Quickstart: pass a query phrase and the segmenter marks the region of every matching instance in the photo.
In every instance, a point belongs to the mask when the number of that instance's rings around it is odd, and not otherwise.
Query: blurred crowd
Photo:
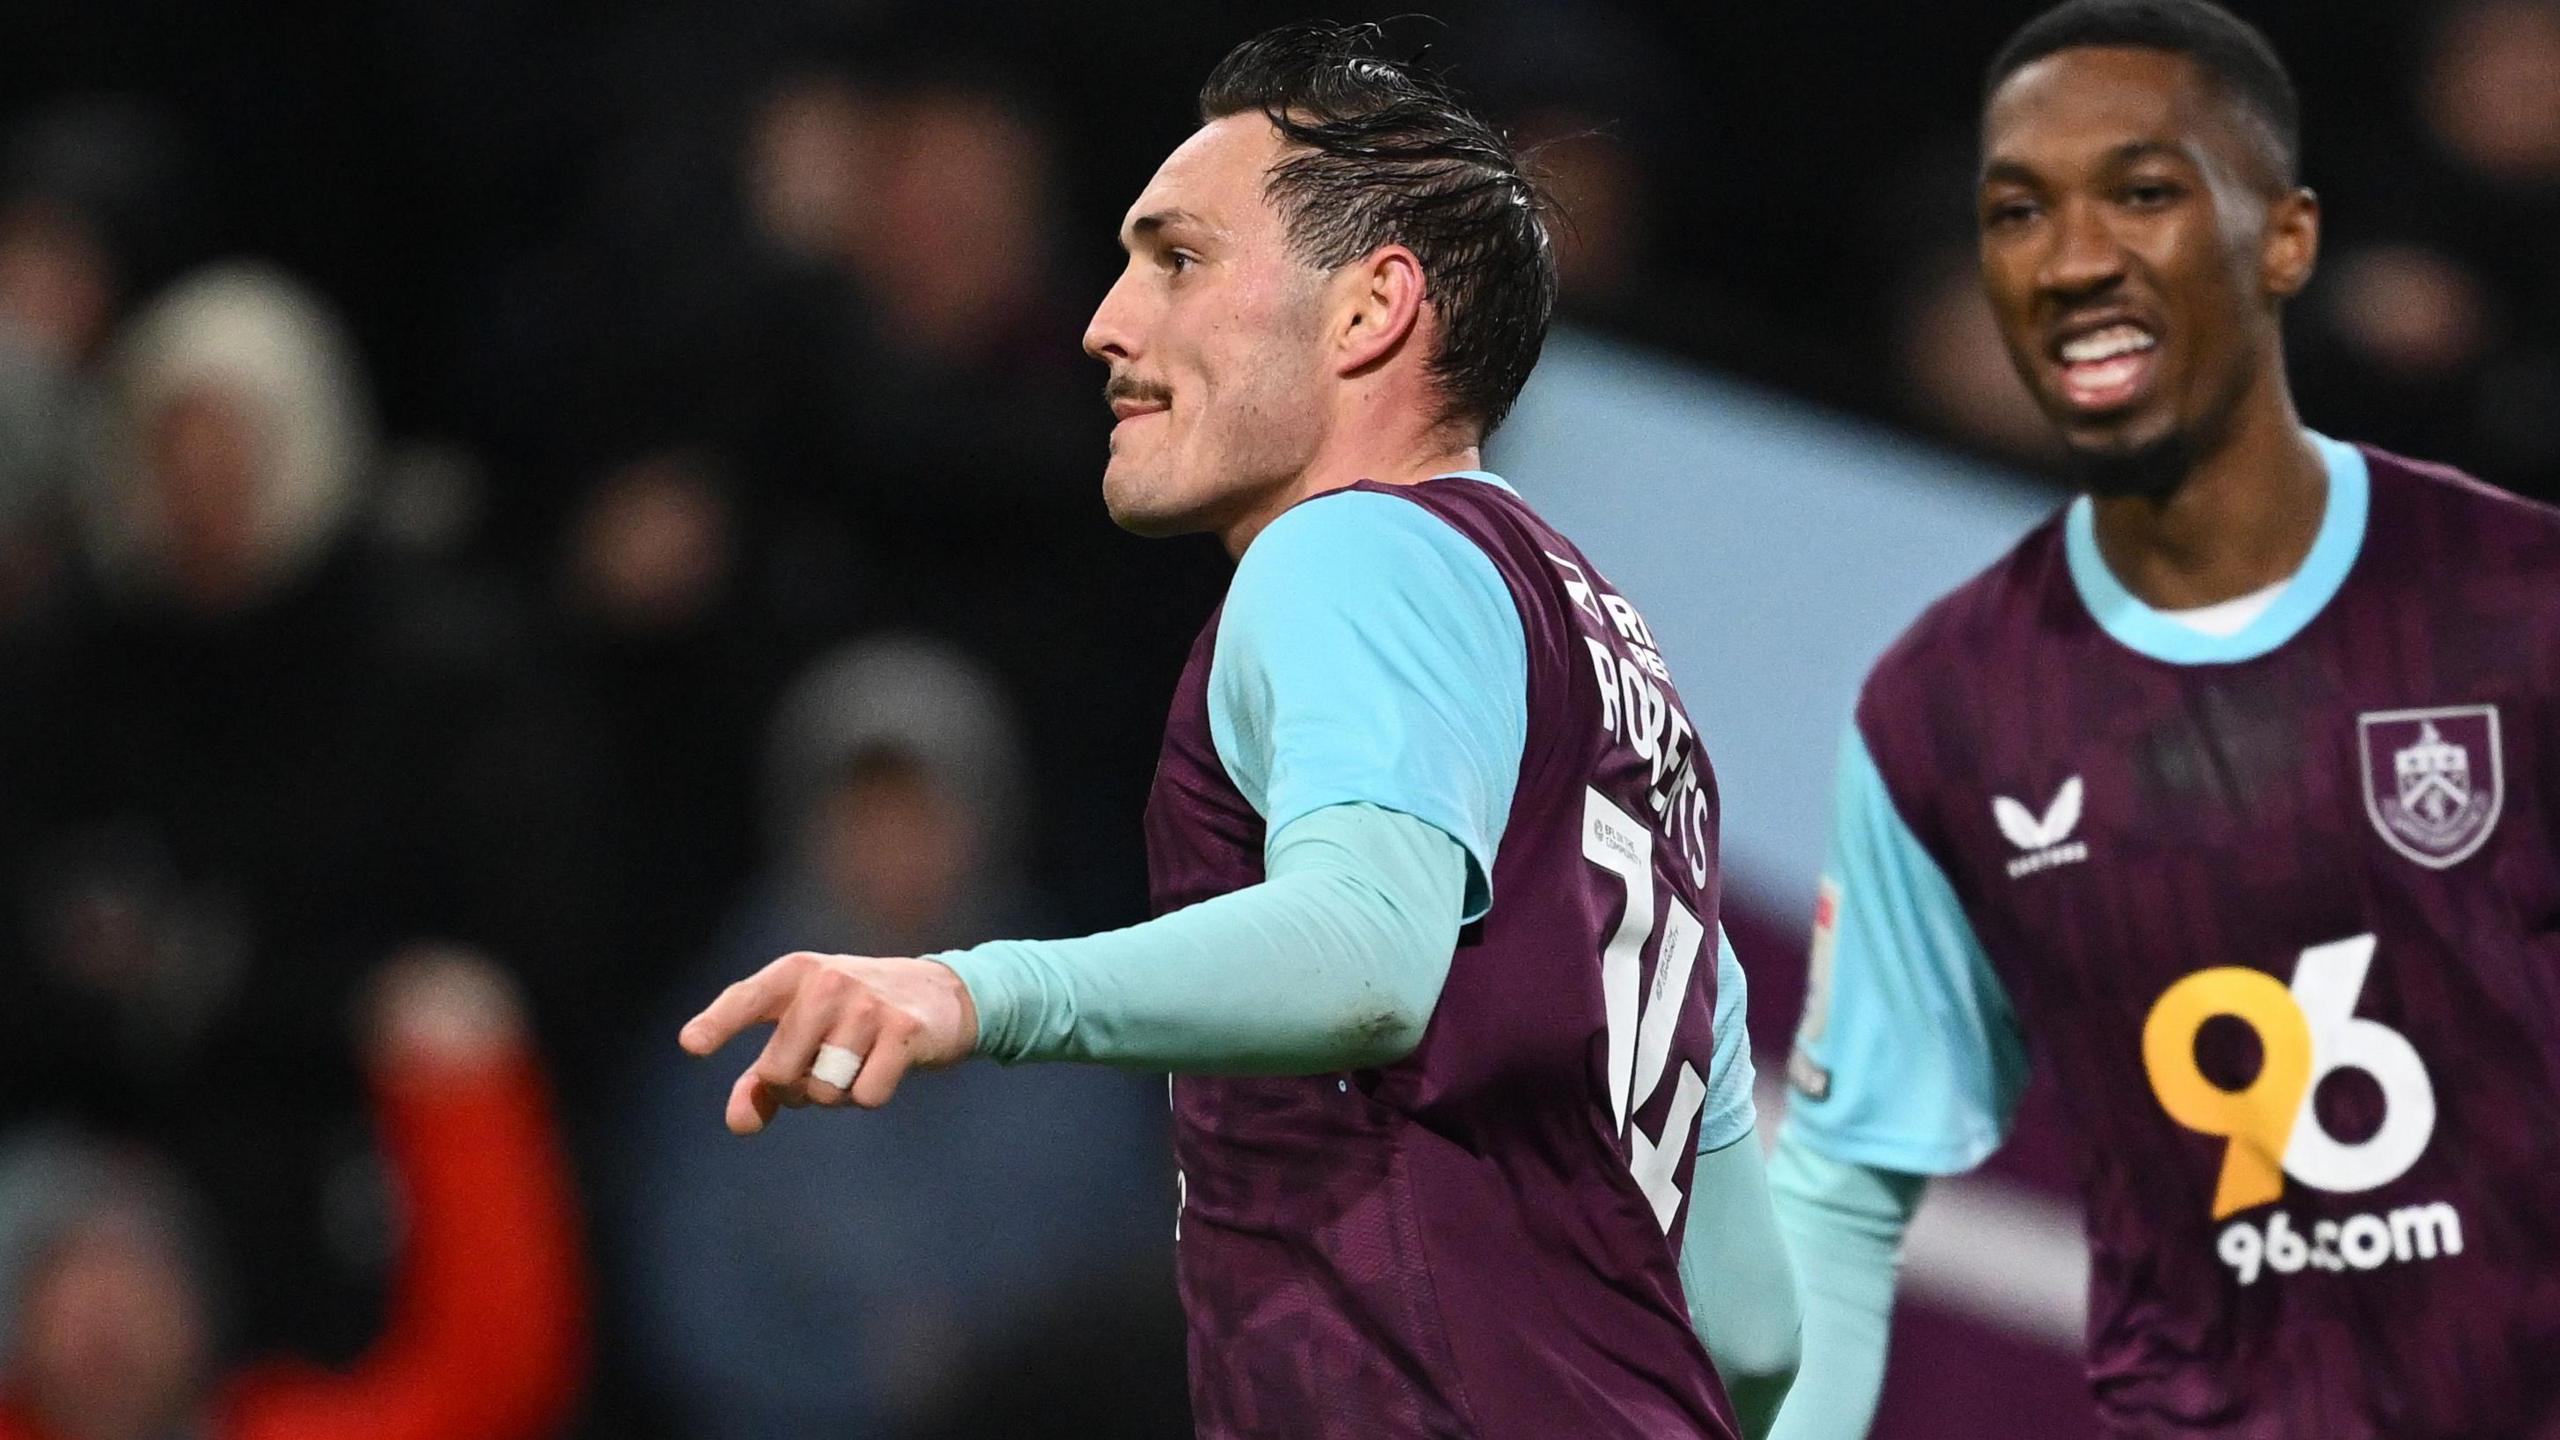
[[[1120,536],[1097,504],[1105,418],[1076,337],[1118,258],[1109,234],[1226,45],[1293,8],[1243,3],[1214,20],[1031,5],[381,4],[314,12],[33,0],[0,57],[0,969],[0,1440],[1183,1434],[1163,1093],[1138,1076],[973,1070],[912,1085],[881,1115],[798,1116],[749,1143],[718,1123],[733,1058],[685,1061],[674,1028],[725,982],[792,948],[901,953],[1125,923],[1141,909],[1136,820],[1169,681],[1222,583],[1215,547]],[[1562,196],[1567,321],[2032,467],[2043,443],[1973,291],[1967,169],[1977,67],[2018,13],[1951,19],[1878,3],[1803,9],[1513,0],[1414,31],[1542,152]],[[2325,276],[2294,318],[2305,410],[2317,424],[2560,493],[2560,0],[2469,0],[2360,18],[2284,0],[2255,8],[2305,82],[2311,180],[2331,201]]]

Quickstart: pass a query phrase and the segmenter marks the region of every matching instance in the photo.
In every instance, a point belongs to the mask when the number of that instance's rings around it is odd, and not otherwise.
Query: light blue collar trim
[[[2095,619],[2119,643],[2150,658],[2181,665],[2228,664],[2257,658],[2284,644],[2316,617],[2341,587],[2361,549],[2369,506],[2370,477],[2364,454],[2351,446],[2312,432],[2308,436],[2324,460],[2328,478],[2327,500],[2315,543],[2283,593],[2257,619],[2230,636],[2209,635],[2165,617],[2128,591],[2107,567],[2095,539],[2093,502],[2084,495],[2073,502],[2066,514],[2065,545],[2068,568],[2079,595]]]
[[[1466,470],[1446,473],[1432,478],[1460,478],[1472,480],[1491,485],[1517,497],[1519,492],[1511,484],[1495,473],[1483,470]]]

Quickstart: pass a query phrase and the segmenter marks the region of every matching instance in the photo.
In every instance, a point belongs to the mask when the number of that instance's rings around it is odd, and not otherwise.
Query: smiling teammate
[[[1199,1431],[1209,1437],[1732,1436],[1720,1366],[1747,1417],[1766,1417],[1792,1373],[1795,1300],[1753,1146],[1741,974],[1718,933],[1717,801],[1712,773],[1642,616],[1501,480],[1475,467],[1538,356],[1556,287],[1539,198],[1500,136],[1429,78],[1371,54],[1372,30],[1299,25],[1240,46],[1207,82],[1200,129],[1166,160],[1122,226],[1129,262],[1087,331],[1117,419],[1103,493],[1118,523],[1144,534],[1215,533],[1239,565],[1176,690],[1146,828],[1156,921],[1072,942],[1004,942],[928,959],[790,955],[724,993],[682,1036],[704,1055],[759,1021],[779,1024],[731,1097],[731,1126],[752,1133],[786,1103],[885,1104],[910,1065],[1069,1059],[1175,1071],[1178,1251]]]
[[[2288,397],[2278,312],[2312,275],[2320,211],[2297,180],[2297,102],[2283,68],[2254,29],[2200,0],[2076,0],[2028,24],[1990,67],[1978,202],[1982,275],[2015,364],[2060,432],[2085,495],[1923,616],[1874,667],[1844,748],[1792,1108],[1771,1174],[1806,1287],[1806,1374],[1778,1429],[1793,1440],[1863,1435],[1877,1397],[1899,1236],[1926,1177],[1969,1170],[2000,1144],[2033,1049],[2071,1120],[2093,1254],[2089,1369],[2103,1423],[2121,1435],[2413,1440],[2560,1437],[2560,796],[2560,517],[2455,474],[2307,433]]]

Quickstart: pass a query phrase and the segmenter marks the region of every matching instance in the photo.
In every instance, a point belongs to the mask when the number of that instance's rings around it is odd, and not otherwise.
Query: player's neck
[[[2272,393],[2244,403],[2234,425],[2222,440],[2188,466],[2181,481],[2163,495],[2094,497],[2094,530],[2100,554],[2119,583],[2155,609],[2194,609],[2247,595],[2291,577],[2313,548],[2326,509],[2326,466],[2304,431],[2279,378]]]
[[[1436,432],[1417,443],[1395,447],[1330,447],[1291,484],[1280,488],[1271,498],[1221,531],[1221,540],[1231,558],[1240,558],[1249,545],[1277,516],[1304,500],[1366,480],[1388,485],[1414,485],[1438,476],[1481,468],[1481,448],[1475,443],[1452,444],[1444,433]]]

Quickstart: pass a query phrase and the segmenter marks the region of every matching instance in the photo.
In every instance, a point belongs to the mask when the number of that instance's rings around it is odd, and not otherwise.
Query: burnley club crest
[[[2492,704],[2367,713],[2358,720],[2367,813],[2383,838],[2407,858],[2431,868],[2446,869],[2478,851],[2494,828],[2503,803],[2503,774],[2497,711]]]

